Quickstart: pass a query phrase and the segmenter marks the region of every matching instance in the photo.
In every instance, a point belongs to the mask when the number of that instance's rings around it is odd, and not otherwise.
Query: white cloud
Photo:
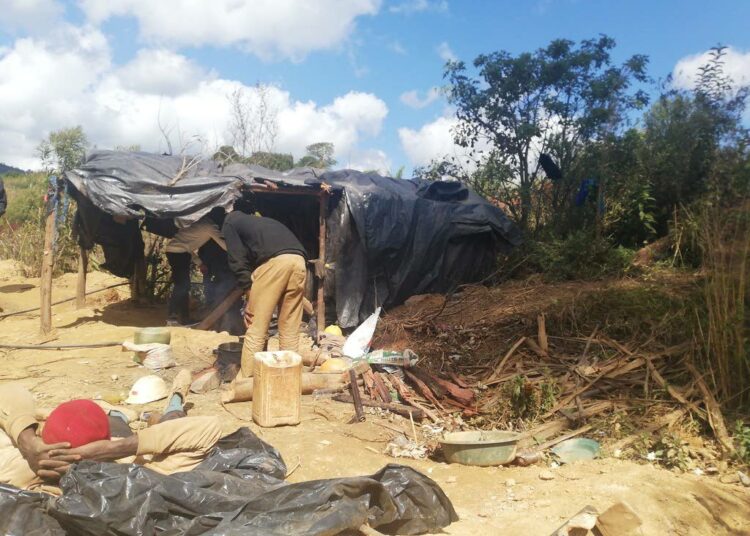
[[[354,150],[348,156],[347,160],[338,162],[339,166],[362,171],[374,171],[382,175],[386,175],[393,173],[392,168],[392,162],[384,151],[377,149],[368,149],[366,150]]]
[[[138,92],[162,95],[176,95],[187,91],[195,86],[197,82],[210,76],[203,69],[184,56],[164,49],[140,49],[133,60],[121,68],[117,70],[116,75],[123,87]]]
[[[750,85],[750,51],[744,52],[732,47],[728,47],[724,59],[724,73],[732,79],[734,88],[736,89],[742,86]],[[678,61],[673,71],[673,83],[677,88],[686,89],[693,89],[697,80],[698,69],[709,62],[710,56],[708,51],[703,53],[687,56]]]
[[[442,116],[416,130],[408,128],[399,128],[398,133],[402,148],[407,155],[412,165],[417,166],[427,165],[433,160],[442,159],[448,157],[458,157],[465,154],[465,150],[454,143],[453,130],[459,121],[453,116]]]
[[[402,55],[406,55],[407,51],[403,45],[397,40],[391,42],[387,45],[388,49],[397,54]]]
[[[431,87],[425,94],[424,98],[420,97],[418,90],[412,90],[402,93],[400,97],[400,101],[407,106],[417,109],[425,108],[441,97],[441,90],[436,87]]]
[[[30,32],[39,32],[48,30],[60,17],[63,12],[62,6],[55,0],[3,0],[2,5],[2,14],[0,17],[0,28],[11,30],[21,29]]]
[[[265,59],[286,58],[299,61],[312,51],[334,48],[346,40],[353,32],[357,17],[377,14],[382,0],[215,0],[211,1],[185,0],[79,0],[80,5],[91,22],[99,23],[114,17],[133,17],[138,21],[140,35],[149,43],[173,46],[234,46]]]
[[[434,1],[426,0],[407,0],[400,3],[393,5],[388,10],[393,13],[404,14],[410,14],[428,11],[443,13],[448,12],[448,4],[447,0],[438,0]]]
[[[102,148],[137,144],[147,151],[162,151],[167,148],[159,129],[159,120],[170,133],[175,148],[200,139],[201,145],[192,144],[191,151],[201,148],[208,151],[229,142],[230,105],[228,95],[241,88],[252,98],[257,98],[257,88],[244,85],[238,81],[219,78],[178,54],[160,49],[141,49],[132,61],[121,67],[112,65],[109,47],[103,35],[93,28],[75,28],[67,26],[54,39],[23,38],[0,52],[0,150],[0,161],[26,168],[37,168],[39,164],[34,153],[35,147],[50,131],[81,124],[91,142]],[[278,129],[275,150],[303,156],[306,144],[322,141],[334,142],[339,161],[365,162],[369,167],[375,156],[360,148],[361,143],[380,133],[388,108],[382,100],[370,93],[350,92],[322,105],[309,101],[296,101],[286,90],[271,86],[267,88],[268,102],[277,111]]]
[[[447,42],[444,41],[438,45],[436,50],[439,56],[444,62],[448,62],[457,61],[458,58]]]

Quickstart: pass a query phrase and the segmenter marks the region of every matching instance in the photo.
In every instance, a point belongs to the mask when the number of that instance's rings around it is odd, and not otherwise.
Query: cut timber
[[[415,420],[422,420],[426,414],[422,410],[418,408],[396,403],[385,403],[366,399],[362,399],[361,402],[363,406],[370,407],[377,407],[408,418],[411,414]],[[341,402],[351,404],[353,403],[353,396],[346,394],[334,395],[333,400]]]
[[[195,329],[208,330],[217,322],[242,295],[242,289],[236,288],[229,293],[216,308],[212,311],[199,323],[195,327]]]
[[[56,209],[52,208],[46,218],[43,253],[41,271],[41,281],[40,290],[41,294],[40,313],[41,335],[47,335],[52,331],[51,318],[51,309],[52,275],[54,260],[54,243],[55,231]],[[54,202],[49,200],[49,204],[54,206]]]
[[[699,389],[703,397],[706,409],[708,422],[711,427],[725,454],[733,455],[735,452],[735,448],[731,438],[728,433],[724,419],[722,415],[720,406],[708,387],[702,377],[691,363],[686,364],[688,369],[695,378]]]
[[[538,337],[539,345],[544,353],[548,355],[549,349],[546,328],[545,316],[543,313],[538,315],[537,319],[538,327]]]
[[[79,247],[78,273],[77,276],[76,299],[76,310],[85,307],[86,301],[86,284],[88,261],[88,253],[85,248]]]
[[[343,388],[345,384],[340,373],[314,373],[302,372],[302,394],[311,394],[315,391],[321,389],[330,389]],[[242,402],[252,400],[253,392],[253,378],[243,378],[233,382],[228,390],[222,393],[222,402],[226,403],[231,402]]]

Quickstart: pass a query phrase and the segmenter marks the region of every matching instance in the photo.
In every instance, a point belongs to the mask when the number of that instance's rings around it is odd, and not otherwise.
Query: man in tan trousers
[[[70,464],[83,459],[140,464],[164,475],[194,469],[206,456],[222,436],[222,430],[219,419],[215,417],[186,417],[165,420],[128,437],[97,441],[71,449],[68,443],[45,444],[39,434],[39,425],[34,397],[26,388],[16,383],[5,383],[0,386],[0,483],[7,484],[23,489],[59,494],[60,490],[54,485],[68,469]]]
[[[278,324],[280,349],[297,352],[299,343],[299,329],[302,318],[306,271],[306,251],[300,242],[288,228],[274,219],[254,215],[254,206],[251,194],[246,194],[234,205],[234,211],[227,215],[222,230],[226,242],[229,265],[246,295],[245,323],[247,327],[241,359],[241,377],[252,377],[254,353],[265,351],[269,325],[274,311],[278,305]]]

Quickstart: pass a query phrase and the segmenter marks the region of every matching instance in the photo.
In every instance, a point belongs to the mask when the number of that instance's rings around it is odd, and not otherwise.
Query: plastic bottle
[[[418,357],[415,353],[407,349],[403,353],[394,351],[378,350],[368,353],[364,357],[370,365],[381,365],[407,367],[413,366],[416,364]]]

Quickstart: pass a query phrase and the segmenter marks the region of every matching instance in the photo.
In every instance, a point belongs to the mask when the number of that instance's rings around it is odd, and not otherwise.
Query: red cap
[[[99,440],[110,439],[110,430],[108,417],[101,407],[89,400],[73,400],[61,404],[50,413],[42,432],[42,438],[47,445],[66,441],[73,448]]]

